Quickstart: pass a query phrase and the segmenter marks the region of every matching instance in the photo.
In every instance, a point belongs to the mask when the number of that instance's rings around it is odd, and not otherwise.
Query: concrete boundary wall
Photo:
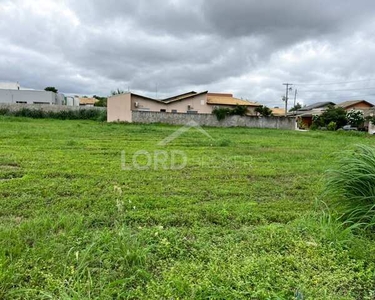
[[[370,134],[375,134],[375,125],[370,122],[369,121],[368,132]]]
[[[132,111],[132,123],[143,123],[147,124],[154,123],[162,123],[174,125],[187,125],[191,120],[202,126],[223,127],[243,127],[260,128],[279,129],[296,130],[296,121],[294,117],[267,117],[235,116],[227,116],[224,120],[218,121],[216,116],[211,114],[197,114],[175,113],[156,112],[138,111]]]
[[[71,111],[86,110],[90,109],[106,111],[106,107],[96,107],[74,106],[57,105],[41,104],[8,104],[0,103],[0,109],[8,109],[11,111],[18,111],[25,108],[35,110],[41,110],[47,112],[52,111],[50,112]]]

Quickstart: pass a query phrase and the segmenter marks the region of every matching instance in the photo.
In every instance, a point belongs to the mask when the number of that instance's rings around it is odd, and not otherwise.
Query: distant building
[[[19,83],[5,82],[7,83],[0,83],[0,104],[39,104],[62,105],[66,105],[66,100],[63,94],[60,94],[49,91],[28,89],[22,88]]]
[[[22,89],[21,88],[19,83],[17,82],[0,82],[0,89],[18,90]]]
[[[271,108],[273,116],[279,116],[277,117],[285,116],[285,109],[284,109],[277,107],[273,107],[275,108]]]
[[[363,100],[349,100],[351,101],[347,101],[337,104],[336,107],[341,107],[345,109],[346,111],[355,110],[367,110],[375,106],[371,103],[367,101]]]
[[[86,106],[93,107],[98,100],[95,98],[79,97],[75,97],[78,98],[78,102],[80,106]]]
[[[0,89],[0,103],[15,104],[56,104],[59,100],[56,93],[44,91],[28,90]]]
[[[336,107],[340,107],[344,109],[348,112],[352,110],[358,110],[362,111],[366,114],[369,109],[374,107],[373,103],[363,100],[350,100],[336,104],[332,102],[318,102],[302,108],[297,110],[296,114],[301,121],[302,125],[308,129],[312,124],[313,118],[315,116],[319,116],[330,106]]]
[[[259,103],[242,100],[243,99],[234,98],[232,94],[216,93],[208,93],[207,91],[199,93],[192,91],[190,92],[163,99],[156,99],[132,93],[128,93],[111,96],[108,100],[107,105],[107,114],[109,122],[120,121],[132,122],[132,111],[144,111],[159,112],[201,114],[211,114],[215,108],[233,108],[238,105],[247,107],[247,113],[250,115],[256,115],[255,108],[261,106]]]
[[[332,102],[327,101],[329,102],[317,102],[307,106],[303,107],[295,112],[294,112],[298,117],[300,120],[301,124],[304,128],[308,128],[312,125],[313,119],[314,116],[318,116],[322,114],[328,107],[333,106],[336,104]]]

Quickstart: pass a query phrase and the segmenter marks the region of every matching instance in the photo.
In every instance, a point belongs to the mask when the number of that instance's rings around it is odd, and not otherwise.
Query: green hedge
[[[17,117],[40,118],[48,118],[64,120],[78,120],[80,119],[89,120],[106,121],[107,117],[107,113],[106,110],[87,109],[73,110],[65,110],[57,112],[49,111],[44,111],[40,109],[35,109],[23,108],[19,110],[15,111],[11,111],[10,109],[6,108],[0,108],[0,115],[13,116]]]

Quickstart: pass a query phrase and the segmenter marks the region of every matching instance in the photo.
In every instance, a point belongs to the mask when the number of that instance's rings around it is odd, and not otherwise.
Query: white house
[[[53,92],[41,90],[37,90],[27,89],[21,88],[18,82],[16,83],[0,83],[0,104],[53,104],[62,105],[66,103],[65,98],[63,94],[58,94]]]

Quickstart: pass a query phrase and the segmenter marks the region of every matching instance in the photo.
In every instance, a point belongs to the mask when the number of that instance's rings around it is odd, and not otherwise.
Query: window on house
[[[33,104],[51,104],[48,102],[33,102]]]
[[[160,109],[160,112],[166,112],[166,109]]]
[[[27,104],[27,102],[25,101],[16,101],[17,104]]]
[[[198,112],[199,111],[188,110],[187,113],[190,114],[197,114]]]
[[[174,109],[170,111],[173,113],[177,113],[177,110]]]

